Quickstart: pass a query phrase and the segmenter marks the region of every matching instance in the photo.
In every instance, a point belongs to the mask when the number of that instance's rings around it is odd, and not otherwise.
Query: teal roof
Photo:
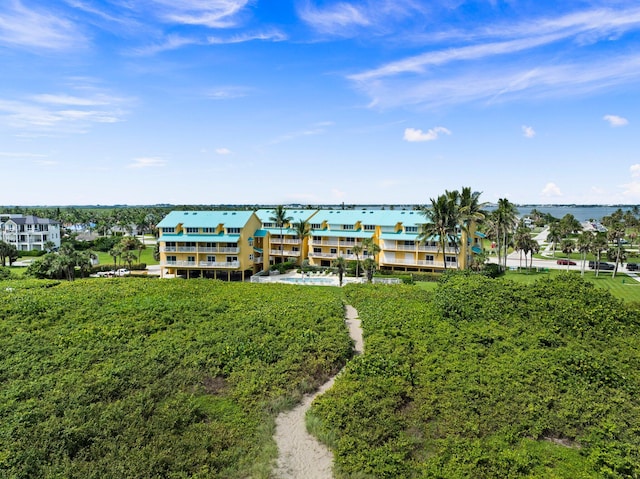
[[[255,234],[254,232],[254,237],[266,237],[267,233],[267,230],[263,229],[258,229],[260,230],[256,230]]]
[[[477,246],[473,246],[471,249],[473,253],[479,254],[482,253],[482,249],[481,248]]]
[[[339,230],[330,231],[328,230],[312,230],[312,236],[331,237],[342,237],[365,238],[372,238],[375,233],[372,231],[367,231]]]
[[[295,223],[304,220],[308,220],[319,210],[311,209],[289,209],[285,208],[286,217],[291,217],[291,223]],[[256,211],[256,214],[263,224],[271,222],[270,218],[274,216],[275,213],[273,209],[262,208]]]
[[[220,224],[224,224],[227,227],[232,227],[241,228],[245,226],[253,214],[251,211],[173,211],[166,216],[162,220],[157,227],[175,227],[179,224],[183,224],[184,227],[216,227]]]
[[[326,221],[330,224],[353,224],[360,222],[364,225],[394,226],[399,223],[403,223],[406,226],[415,226],[428,222],[426,218],[420,211],[408,210],[320,210],[313,218],[312,223],[319,223]]]
[[[480,238],[484,238],[487,236],[484,233],[477,231],[475,232],[475,236],[476,236]]]
[[[285,236],[297,236],[297,233],[295,229],[289,228],[282,228],[282,235]],[[272,235],[280,235],[281,233],[281,229],[279,228],[265,228],[265,230],[269,232]]]
[[[196,242],[203,243],[201,242],[219,243],[223,242],[236,243],[240,240],[240,235],[208,234],[186,234],[180,233],[178,234],[163,234],[160,238],[161,242],[171,241],[182,242]]]
[[[384,233],[380,235],[380,239],[384,240],[413,241],[418,241],[418,234],[396,233]]]

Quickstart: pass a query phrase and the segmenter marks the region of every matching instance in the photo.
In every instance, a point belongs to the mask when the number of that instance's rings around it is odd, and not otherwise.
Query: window
[[[199,232],[199,228],[195,227],[187,227],[186,230],[187,234],[194,234]]]
[[[274,228],[276,226],[275,223],[269,222],[267,223],[263,223],[263,226],[266,228]]]
[[[237,262],[238,259],[237,256],[227,256],[226,259],[227,263]]]
[[[322,227],[323,226],[319,223],[311,223],[311,229],[321,229]]]
[[[344,230],[352,230],[354,229],[354,225],[341,225],[341,229]]]
[[[335,248],[331,248],[330,251],[331,254],[337,254],[337,249]]]
[[[253,261],[252,260],[254,259],[254,255],[253,254],[249,254],[249,260]]]
[[[374,231],[375,229],[375,225],[364,225],[364,230],[367,231]]]
[[[253,242],[254,244],[253,238],[250,238],[248,241],[248,245],[251,247],[253,247]]]
[[[211,255],[208,255],[207,258],[207,262],[216,262],[216,260],[215,256]]]
[[[227,234],[240,234],[240,230],[241,228],[234,227],[230,227],[228,228],[227,229]]]
[[[406,226],[405,228],[405,232],[410,233],[417,233],[418,231],[418,227],[416,226]]]
[[[167,256],[166,258],[168,262],[175,262],[176,260],[176,256]]]
[[[406,240],[405,242],[404,240],[404,245],[407,246],[415,246],[415,241],[411,240]]]
[[[313,236],[313,241],[316,242],[321,242],[322,238],[321,236]]]
[[[196,242],[185,242],[184,245],[186,247],[196,247]]]
[[[350,243],[355,243],[355,238],[351,237],[346,237],[344,240],[345,242]]]
[[[203,233],[215,233],[216,229],[216,228],[209,227],[205,227],[203,228],[202,229]]]
[[[429,262],[433,262],[434,260],[434,255],[426,255],[425,259]]]
[[[456,256],[445,256],[445,261],[448,263],[453,264],[457,263],[457,259]]]
[[[314,254],[315,253],[320,253],[322,252],[321,248],[315,247],[313,249]]]
[[[190,262],[195,262],[195,256],[187,256],[187,261]]]
[[[292,246],[292,251],[297,252],[299,252],[299,248],[295,246],[293,248]]]
[[[173,227],[162,227],[161,229],[162,233],[175,233],[175,228]]]

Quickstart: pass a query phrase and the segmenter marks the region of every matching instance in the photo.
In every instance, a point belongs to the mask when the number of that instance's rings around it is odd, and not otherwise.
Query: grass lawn
[[[610,290],[614,296],[629,302],[640,302],[640,283],[625,274],[624,272],[618,271],[615,279],[611,278],[611,271],[600,272],[598,278],[593,271],[585,271],[584,279],[593,283],[599,287]],[[522,271],[507,271],[505,277],[510,280],[523,283],[532,283],[538,279],[561,274],[573,274],[580,275],[579,271],[569,271],[557,269],[552,269],[547,272],[542,273]]]
[[[153,257],[154,246],[150,244],[146,249],[142,250],[141,257],[141,262],[150,265],[155,265],[160,264]],[[108,253],[104,252],[97,252],[99,264],[113,264],[113,259]],[[136,258],[137,256],[137,250],[136,253]]]

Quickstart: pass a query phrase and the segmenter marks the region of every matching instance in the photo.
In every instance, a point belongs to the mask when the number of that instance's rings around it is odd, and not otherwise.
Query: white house
[[[0,239],[5,242],[15,246],[18,251],[44,250],[47,242],[52,242],[54,248],[60,247],[61,236],[60,231],[60,223],[53,220],[38,217],[31,215],[18,215],[0,214]]]

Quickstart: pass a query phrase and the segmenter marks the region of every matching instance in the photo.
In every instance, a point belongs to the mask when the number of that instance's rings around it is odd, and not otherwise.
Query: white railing
[[[177,247],[168,247],[166,246],[162,248],[161,251],[166,252],[177,252]]]
[[[221,268],[237,268],[241,265],[238,261],[230,262],[216,262],[200,261],[198,265],[202,267]]]
[[[300,244],[301,239],[289,239],[271,238],[271,243],[274,244],[290,244],[295,245]]]
[[[192,267],[197,265],[198,264],[194,261],[164,261],[163,263],[162,261],[162,266],[175,266]]]
[[[195,253],[196,251],[196,247],[190,247],[178,246],[177,249],[178,252],[191,252]]]
[[[314,252],[310,252],[309,255],[311,257],[330,258],[337,258],[339,254],[335,253],[325,253],[319,252],[321,253]]]
[[[300,256],[300,251],[284,250],[270,250],[270,255],[275,256]]]
[[[255,262],[253,263],[262,263],[263,261],[263,257],[254,257],[253,261]]]
[[[220,247],[222,248],[218,248],[217,252],[224,253],[239,253],[240,249],[239,247]]]
[[[339,241],[335,240],[336,241],[330,241],[324,240],[326,241],[310,241],[309,245],[320,246],[339,246]]]

